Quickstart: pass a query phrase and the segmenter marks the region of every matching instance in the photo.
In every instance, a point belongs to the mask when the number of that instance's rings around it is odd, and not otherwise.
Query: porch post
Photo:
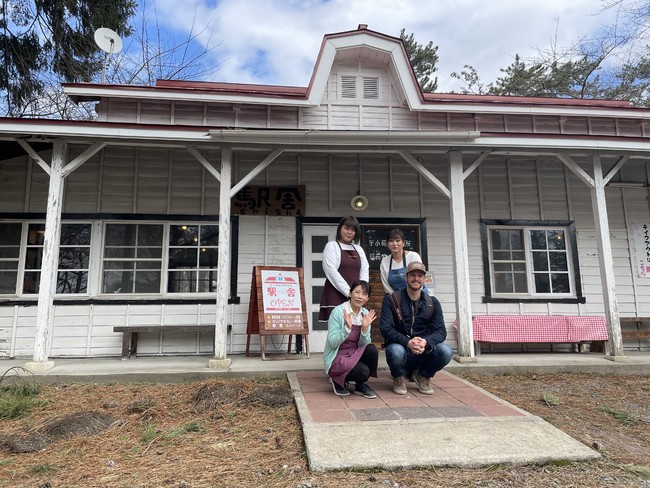
[[[54,365],[54,361],[48,361],[48,340],[52,333],[54,319],[53,298],[56,291],[60,236],[61,236],[61,218],[63,201],[64,181],[63,173],[66,145],[63,141],[57,140],[53,142],[53,150],[50,171],[42,260],[38,299],[33,361],[25,364],[26,369],[36,372],[50,370]]]
[[[232,149],[228,145],[221,148],[221,168],[219,214],[218,259],[219,267],[217,279],[216,298],[216,313],[214,353],[214,358],[209,361],[209,368],[228,370],[231,360],[226,358],[227,342],[227,321],[226,314],[230,289],[230,240],[231,180],[232,170],[231,166],[232,158]]]
[[[462,155],[461,151],[450,151],[450,213],[452,228],[453,260],[456,301],[456,322],[458,333],[458,355],[456,359],[460,362],[476,362],[474,350],[472,327],[471,304],[466,223],[465,199],[464,192],[464,177]]]
[[[593,155],[594,185],[591,191],[592,207],[596,232],[596,236],[605,311],[609,340],[609,351],[605,358],[615,361],[625,361],[624,356],[618,304],[615,287],[615,283],[612,252],[610,238],[605,192],[605,182],[603,176],[600,154],[596,153]]]

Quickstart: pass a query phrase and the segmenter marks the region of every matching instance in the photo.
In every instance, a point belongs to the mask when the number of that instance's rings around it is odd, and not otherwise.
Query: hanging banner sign
[[[304,216],[305,212],[305,185],[298,185],[296,186],[247,186],[240,190],[231,200],[231,214],[236,215],[286,216]]]
[[[638,276],[644,278],[650,278],[650,224],[633,224],[633,230],[635,249],[636,250],[635,257],[635,266],[638,272]]]

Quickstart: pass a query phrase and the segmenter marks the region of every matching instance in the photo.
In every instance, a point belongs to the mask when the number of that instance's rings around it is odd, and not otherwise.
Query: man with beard
[[[440,302],[423,291],[426,268],[422,262],[411,262],[408,266],[406,272],[407,287],[399,292],[385,295],[381,311],[380,330],[386,342],[386,359],[393,378],[393,390],[396,394],[403,395],[407,393],[406,377],[412,378],[420,392],[427,395],[434,394],[430,384],[430,379],[450,362],[453,356],[451,348],[444,343],[446,336],[446,329]]]

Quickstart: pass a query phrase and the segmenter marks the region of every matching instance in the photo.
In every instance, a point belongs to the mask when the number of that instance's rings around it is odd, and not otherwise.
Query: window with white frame
[[[512,298],[574,298],[580,295],[578,271],[574,256],[575,244],[575,234],[571,224],[561,225],[546,224],[539,222],[516,225],[506,225],[502,222],[497,225],[483,224],[486,259],[486,293],[489,297]]]
[[[108,223],[105,227],[103,259],[102,288],[102,293],[145,294],[157,294],[161,292],[164,226],[159,224]]]
[[[105,227],[103,266],[102,294],[164,294],[187,293],[208,293],[216,290],[218,266],[218,225],[210,224],[154,224],[132,223],[107,223]]]
[[[0,294],[15,294],[18,280],[20,254],[22,229],[22,223],[16,223],[0,222]]]
[[[87,223],[62,223],[61,231],[56,289],[56,294],[85,294],[88,290],[88,284],[91,238],[91,225]],[[22,294],[37,294],[39,290],[42,264],[45,227],[45,223],[28,223],[25,248],[25,254]]]
[[[58,262],[55,293],[59,295],[85,295],[91,297],[102,295],[156,295],[161,298],[185,295],[215,293],[218,273],[218,225],[214,223],[181,223],[120,221],[103,223],[100,233],[98,222],[65,222],[61,224]],[[0,221],[0,296],[15,296],[36,297],[39,292],[44,253],[45,222],[29,221]],[[231,294],[236,295],[236,280],[231,287]],[[98,260],[90,260],[93,253],[98,255]],[[232,266],[236,273],[236,254]],[[98,279],[90,279],[96,272]],[[233,237],[236,241],[236,230]]]
[[[172,293],[191,293],[212,292],[216,290],[217,275],[218,239],[218,225],[171,225],[169,232],[168,275],[167,292]]]

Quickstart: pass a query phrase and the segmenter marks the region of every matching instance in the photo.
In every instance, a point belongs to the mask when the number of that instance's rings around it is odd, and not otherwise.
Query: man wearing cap
[[[451,348],[444,343],[446,336],[446,329],[440,302],[434,297],[427,296],[423,291],[426,268],[422,262],[412,262],[407,266],[406,277],[407,287],[393,295],[386,294],[382,303],[380,329],[386,343],[386,359],[394,381],[393,391],[397,394],[403,395],[407,393],[406,380],[405,376],[412,374],[419,391],[424,394],[430,395],[434,392],[430,385],[430,379],[450,362],[453,356]]]

